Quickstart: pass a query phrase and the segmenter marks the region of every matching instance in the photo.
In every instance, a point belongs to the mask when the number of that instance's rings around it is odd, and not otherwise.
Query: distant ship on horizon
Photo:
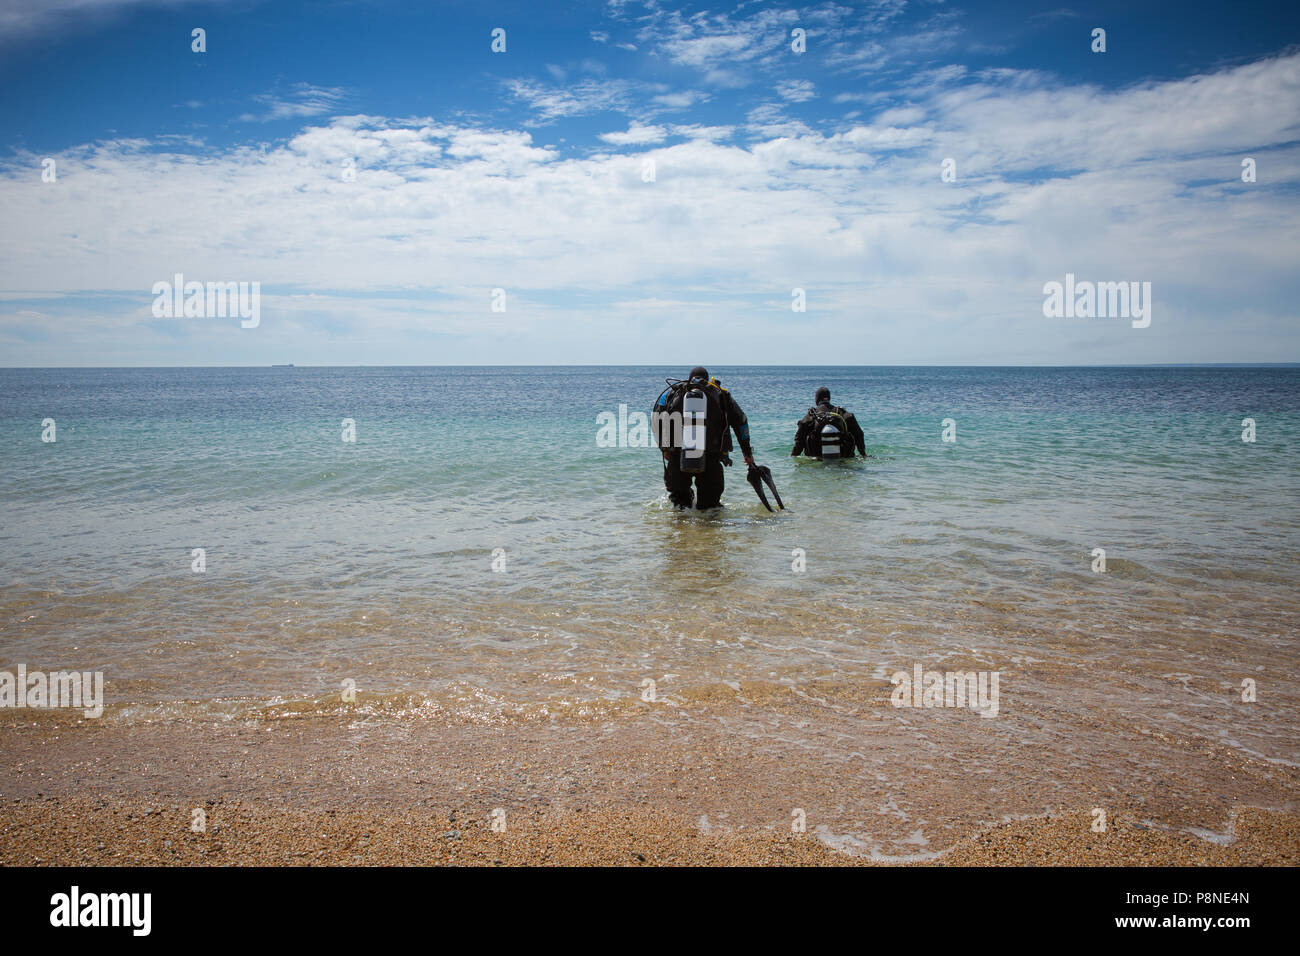
[[[270,367],[275,368],[292,368],[295,366],[291,363],[286,364],[274,364]]]

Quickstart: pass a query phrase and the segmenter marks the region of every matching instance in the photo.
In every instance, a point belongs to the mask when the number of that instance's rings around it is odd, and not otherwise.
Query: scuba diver
[[[834,461],[854,456],[855,445],[858,454],[866,458],[864,435],[854,415],[845,408],[830,405],[830,390],[824,386],[816,390],[814,404],[798,423],[791,456],[805,455],[825,461]]]
[[[747,418],[735,399],[701,366],[696,366],[685,381],[670,379],[653,406],[651,418],[653,430],[663,457],[665,487],[673,504],[679,508],[705,510],[719,506],[725,483],[723,465],[730,465],[731,433],[733,429],[744,460],[749,467],[749,477],[765,506],[767,502],[760,484],[754,484],[756,475],[776,492],[768,469],[754,464]]]

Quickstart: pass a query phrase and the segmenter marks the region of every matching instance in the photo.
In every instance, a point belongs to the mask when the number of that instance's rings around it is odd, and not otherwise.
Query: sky
[[[598,2],[189,2],[185,0],[0,0],[0,366],[86,366],[555,364],[1066,365],[1300,361],[1300,3],[938,3],[933,1],[676,4],[637,0]],[[1045,286],[1074,281],[1150,283],[1150,319],[1045,316]],[[155,288],[180,273],[187,282],[258,282],[258,324],[220,315],[158,316]]]

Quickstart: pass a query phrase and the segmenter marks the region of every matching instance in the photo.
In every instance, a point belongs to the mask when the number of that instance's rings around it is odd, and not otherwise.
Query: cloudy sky
[[[414,12],[397,2],[186,2],[182,0],[0,0],[0,366],[354,364],[1097,364],[1300,361],[1300,4],[1091,4],[906,2],[686,5],[637,0],[566,3],[439,2]],[[1069,273],[1081,280],[1151,282],[1152,324],[1140,330],[1123,318],[1046,319],[1042,286]],[[261,325],[247,330],[235,318],[155,318],[152,286],[179,273],[188,281],[260,281]],[[1105,53],[1092,52],[1094,29],[1105,29]],[[193,29],[205,30],[206,52],[193,52]],[[1254,160],[1256,182],[1242,182],[1244,159]],[[493,289],[504,289],[505,311],[492,311]],[[792,311],[794,289],[803,289],[807,311]],[[505,52],[492,51],[495,29],[505,30]]]

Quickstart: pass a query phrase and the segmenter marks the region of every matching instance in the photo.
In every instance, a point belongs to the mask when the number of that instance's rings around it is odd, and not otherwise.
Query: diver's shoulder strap
[[[720,425],[722,430],[721,449],[725,453],[729,446],[730,439],[729,428],[728,402],[723,399],[730,394],[716,380],[712,379],[707,383],[707,387],[713,389],[715,393],[716,406],[720,414]]]
[[[825,410],[818,408],[813,410],[815,420],[832,419],[838,419],[841,426],[847,427],[847,414],[843,408],[835,406],[829,406]]]
[[[656,402],[656,407],[668,407],[678,400],[685,390],[686,383],[682,382],[675,382],[668,384],[660,394]]]

